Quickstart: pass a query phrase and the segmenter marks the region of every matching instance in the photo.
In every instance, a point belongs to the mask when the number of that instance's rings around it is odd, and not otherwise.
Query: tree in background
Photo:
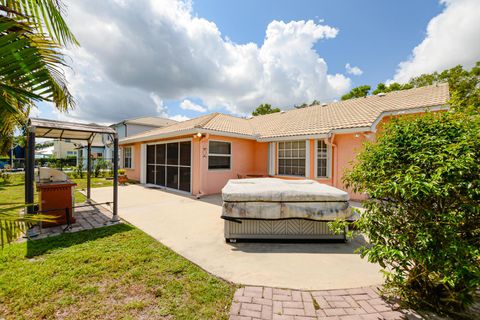
[[[440,73],[436,72],[429,74],[425,74],[412,78],[408,83],[404,84],[393,83],[388,86],[382,83],[379,83],[376,90],[371,93],[376,94],[382,92],[389,92],[426,86],[441,83],[449,83],[449,89],[452,99],[450,103],[453,107],[460,108],[474,107],[478,108],[480,101],[480,62],[479,60],[471,70],[465,70],[461,65],[445,70]]]
[[[64,7],[60,0],[0,0],[0,137],[3,141],[7,140],[11,141],[15,127],[25,125],[29,113],[35,102],[43,101],[52,102],[58,110],[65,111],[74,105],[73,98],[68,90],[62,67],[66,66],[61,49],[67,45],[79,45],[63,19]],[[4,144],[11,148],[11,143]]]
[[[378,84],[376,89],[372,92],[373,95],[377,95],[379,93],[386,93],[394,91],[404,90],[411,89],[414,87],[411,83],[401,84],[395,82],[388,85],[383,84],[385,83],[380,83]]]
[[[367,96],[371,88],[369,85],[364,85],[353,88],[349,93],[348,93],[342,96],[341,99],[342,100],[346,100],[354,98],[358,98],[365,97]]]
[[[394,82],[388,85],[381,83],[377,84],[376,89],[371,93],[374,95],[381,93],[385,93],[421,87],[441,83],[448,83],[450,92],[452,98],[450,102],[451,106],[457,108],[472,108],[479,109],[480,97],[480,61],[470,70],[465,70],[461,65],[445,70],[440,73],[436,72],[429,74],[423,74],[417,77],[412,78],[408,83],[402,84]],[[345,94],[341,99],[344,100],[367,96],[370,90],[370,86],[364,85],[352,89],[349,93]]]
[[[42,143],[37,143],[35,146],[35,150],[40,150],[45,148],[50,147],[54,145],[54,142],[52,141],[46,141]]]
[[[260,104],[252,113],[253,116],[265,115],[267,114],[276,113],[282,111],[278,108],[271,108],[273,107],[269,104]]]
[[[480,108],[480,62],[479,60],[471,70],[465,70],[463,67],[459,65],[453,68],[445,70],[440,73],[425,74],[410,80],[409,83],[416,87],[431,85],[437,83],[448,82],[451,97],[450,104],[455,110],[479,112]]]
[[[321,102],[315,99],[309,104],[307,103],[303,103],[299,105],[294,105],[294,108],[298,109],[314,106],[316,105],[320,105],[321,103]]]

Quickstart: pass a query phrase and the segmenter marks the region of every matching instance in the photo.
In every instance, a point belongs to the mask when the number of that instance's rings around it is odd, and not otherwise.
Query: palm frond
[[[5,243],[10,243],[18,239],[19,235],[26,233],[29,228],[35,224],[39,222],[52,222],[55,220],[53,218],[45,215],[41,215],[21,214],[19,209],[25,208],[25,204],[15,203],[13,204],[0,204],[0,245],[3,249]]]
[[[36,25],[40,33],[47,34],[56,43],[64,45],[70,44],[74,45],[78,45],[78,41],[69,29],[64,19],[63,20],[64,6],[60,0],[0,0],[0,9],[9,15],[21,20],[25,20]]]
[[[22,124],[27,116],[24,111],[36,101],[52,101],[60,111],[64,111],[74,106],[74,100],[67,88],[65,76],[61,67],[66,66],[59,45],[37,33],[33,32],[31,27],[27,24],[18,22],[10,18],[0,16],[0,116],[0,133],[11,132],[11,124],[7,125],[7,121],[15,120],[16,124]]]

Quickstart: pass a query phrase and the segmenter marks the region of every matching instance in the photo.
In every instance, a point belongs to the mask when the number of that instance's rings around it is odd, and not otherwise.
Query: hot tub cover
[[[267,220],[300,219],[323,221],[331,221],[339,218],[348,220],[352,219],[352,212],[348,200],[348,193],[333,187],[310,180],[286,180],[271,178],[259,178],[255,179],[230,180],[222,191],[223,203],[222,218],[228,220],[242,220],[246,219]]]
[[[323,202],[348,201],[349,197],[347,192],[338,189],[312,180],[288,180],[273,178],[255,178],[251,179],[236,179],[230,180],[222,190],[222,197],[224,202]]]

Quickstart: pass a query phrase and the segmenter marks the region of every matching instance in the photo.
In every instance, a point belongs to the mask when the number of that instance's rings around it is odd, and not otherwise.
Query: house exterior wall
[[[222,189],[229,179],[237,179],[239,175],[255,175],[268,176],[269,168],[269,142],[260,142],[253,140],[205,134],[200,138],[193,136],[182,136],[173,138],[156,140],[149,143],[174,141],[180,139],[190,139],[192,143],[192,179],[191,190],[193,195],[204,195],[220,193]],[[329,176],[325,178],[316,177],[316,139],[307,139],[307,144],[309,160],[309,166],[305,177],[285,176],[277,175],[278,169],[278,147],[275,143],[274,177],[285,179],[310,179],[339,188],[348,192],[352,200],[360,200],[365,199],[365,195],[356,193],[347,189],[342,181],[345,171],[352,167],[352,163],[366,141],[373,141],[376,133],[370,132],[357,132],[359,133],[333,134],[327,141],[330,151],[328,160],[330,165]],[[208,147],[211,140],[231,142],[231,168],[223,170],[208,170]],[[133,145],[134,168],[126,170],[129,179],[140,181],[142,167],[146,165],[141,160],[141,142],[123,145],[122,146]],[[384,124],[392,118],[386,116],[378,125],[378,131],[381,131]]]
[[[254,174],[267,176],[268,156],[268,143],[262,143],[252,140],[212,135],[207,135],[201,138],[189,136],[176,137],[173,139],[162,139],[151,141],[147,144],[174,141],[181,139],[191,139],[192,145],[192,166],[191,170],[192,178],[191,190],[194,195],[218,194],[229,179],[236,179],[240,175]],[[230,142],[232,147],[231,154],[231,169],[211,170],[208,169],[208,146],[210,140]],[[141,181],[141,172],[145,164],[141,156],[141,142],[130,144],[125,144],[120,147],[132,146],[134,162],[133,168],[129,169],[125,168],[128,178],[137,181]]]
[[[349,193],[351,199],[356,200],[360,200],[365,197],[361,194],[356,194],[351,190],[347,190],[342,181],[344,171],[351,167],[351,163],[360,150],[364,142],[367,138],[362,134],[336,134],[329,140],[331,143],[329,158],[330,165],[329,176],[328,178],[320,177],[315,176],[316,158],[316,139],[309,139],[307,145],[309,149],[309,162],[310,166],[305,177],[275,175],[276,178],[289,179],[306,179],[304,178],[315,180],[321,183],[333,186],[346,191]],[[275,162],[276,168],[278,165],[278,155]],[[279,169],[275,168],[275,172],[277,173]]]
[[[346,188],[342,180],[346,170],[350,169],[355,158],[361,149],[363,144],[367,139],[364,134],[358,133],[360,134],[348,134],[334,135],[334,144],[337,146],[332,149],[335,149],[332,166],[334,169],[334,174],[333,179],[328,183],[335,187],[347,191],[349,194],[351,199],[356,200],[361,200],[365,198],[365,195],[354,193],[353,191]]]
[[[145,159],[142,159],[142,144],[148,144],[165,143],[172,142],[180,140],[191,140],[192,144],[192,157],[191,170],[192,178],[191,189],[193,194],[198,194],[199,186],[199,163],[198,159],[200,158],[199,147],[199,139],[191,136],[179,136],[179,137],[164,139],[159,139],[146,142],[139,142],[128,144],[122,144],[120,147],[120,157],[124,156],[123,155],[123,148],[128,147],[132,147],[133,157],[133,168],[125,168],[126,174],[129,179],[141,182],[142,170],[144,170],[145,164]],[[124,168],[123,167],[123,159],[120,158],[120,167]]]
[[[54,140],[53,143],[53,154],[55,158],[61,159],[69,157],[75,157],[77,153],[76,151],[75,144],[69,141],[61,140]]]
[[[88,149],[85,145],[85,147],[77,149],[77,165],[82,164],[83,168],[87,169],[87,159]],[[92,162],[92,166],[95,166],[96,162],[96,159],[105,159],[105,147],[92,146],[91,149],[91,153],[93,157]]]
[[[127,124],[127,128],[126,133],[127,131],[127,136],[130,136],[143,132],[157,128],[158,128],[158,126],[154,126],[135,124]]]
[[[113,126],[114,130],[117,132],[119,140],[120,139],[127,137],[126,125],[122,123],[121,123]]]
[[[200,139],[196,137],[177,137],[173,139],[164,139],[147,142],[154,143],[174,141],[180,139],[191,138],[192,144],[192,181],[191,190],[193,195],[204,195],[220,193],[224,185],[231,179],[237,179],[239,175],[243,176],[252,174],[266,176],[268,175],[268,143],[251,140],[212,135],[207,135]],[[343,134],[334,136],[330,157],[331,172],[329,178],[316,178],[315,173],[316,158],[315,145],[315,140],[309,140],[308,147],[309,147],[310,167],[306,177],[290,177],[275,175],[273,176],[284,179],[311,179],[346,190],[342,181],[343,172],[352,165],[351,164],[366,138],[361,134]],[[208,170],[208,146],[210,140],[230,142],[232,147],[230,169]],[[125,170],[129,179],[140,181],[142,168],[145,164],[141,157],[141,141],[133,144],[126,144],[121,147],[132,146],[133,156],[133,168]],[[357,200],[362,199],[363,196],[349,191],[351,198]],[[274,165],[277,166],[277,158]]]
[[[262,143],[252,140],[212,135],[208,135],[199,142],[200,156],[198,163],[200,170],[200,182],[198,186],[203,194],[212,194],[219,193],[229,179],[237,179],[239,175],[243,176],[248,174],[261,175],[267,175],[268,153],[268,143]],[[224,141],[231,143],[231,169],[208,170],[208,144],[210,140]]]
[[[137,181],[140,181],[141,172],[142,166],[144,166],[145,165],[141,163],[141,143],[137,143],[133,145],[132,146],[132,153],[133,151],[132,158],[133,156],[132,168],[125,168],[126,174],[129,179]],[[123,159],[120,159],[120,163],[123,163]],[[123,155],[123,151],[119,154]]]
[[[134,124],[128,124],[120,123],[112,126],[117,133],[119,139],[120,139],[150,130],[158,128],[158,126],[154,126]],[[109,137],[105,137],[103,143],[106,145],[105,156],[108,159],[113,159],[113,145],[111,140]],[[136,180],[133,177],[132,180]]]

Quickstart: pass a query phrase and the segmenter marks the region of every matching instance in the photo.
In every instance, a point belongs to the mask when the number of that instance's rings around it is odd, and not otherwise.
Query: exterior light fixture
[[[195,135],[199,138],[203,137],[202,136],[202,133],[199,132]]]
[[[360,134],[356,133],[358,134],[355,134],[355,137],[358,138],[360,137]]]

